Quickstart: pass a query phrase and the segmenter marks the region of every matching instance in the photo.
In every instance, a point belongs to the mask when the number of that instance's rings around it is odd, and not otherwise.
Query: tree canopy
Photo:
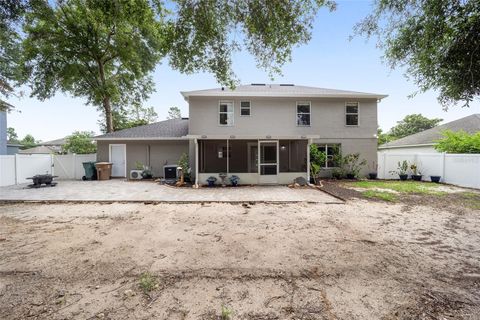
[[[435,148],[437,151],[451,153],[480,153],[480,132],[472,134],[467,133],[461,130],[456,132],[449,130],[447,130],[442,133],[444,137],[436,142]]]
[[[376,0],[373,12],[357,25],[356,29],[357,33],[378,37],[378,43],[385,51],[385,58],[393,68],[400,66],[406,66],[407,75],[413,78],[420,92],[432,89],[439,91],[439,101],[446,109],[451,105],[460,103],[468,106],[470,102],[480,96],[480,6],[478,0]]]
[[[21,54],[20,46],[21,38],[18,31],[19,25],[28,6],[26,1],[18,0],[3,0],[0,6],[0,111],[6,111],[11,110],[13,106],[5,101],[5,99],[15,94],[14,88],[20,83],[21,77],[19,70],[19,66]]]
[[[431,119],[427,118],[420,114],[412,114],[407,116],[402,120],[397,122],[397,125],[391,128],[389,135],[395,139],[397,139],[420,132],[434,127],[438,125],[444,119],[435,118]]]
[[[180,108],[173,106],[169,108],[168,112],[167,119],[178,119],[182,118],[181,112]]]
[[[145,107],[139,104],[135,103],[134,105],[128,106],[114,105],[112,113],[113,127],[114,131],[121,130],[143,125],[149,124],[157,121],[158,115],[153,107]],[[102,116],[98,123],[102,132],[106,134],[107,130],[105,124],[105,118],[106,117]]]
[[[71,135],[67,137],[65,145],[62,146],[62,151],[66,153],[87,154],[96,153],[96,144],[92,140],[94,133],[86,131],[75,131]]]
[[[175,0],[167,7],[163,2],[155,0],[117,0],[105,1],[83,0],[65,0],[52,3],[45,0],[33,1],[32,9],[27,11],[24,29],[26,37],[23,43],[23,78],[31,85],[32,95],[42,99],[47,99],[59,91],[68,93],[75,97],[85,97],[88,103],[97,107],[104,113],[106,132],[114,131],[112,105],[129,105],[134,102],[145,100],[154,89],[151,74],[155,67],[163,58],[167,58],[172,67],[184,73],[204,71],[213,73],[221,84],[233,87],[237,80],[232,68],[232,55],[243,48],[249,51],[255,58],[258,65],[273,74],[280,73],[281,65],[290,60],[293,47],[308,42],[311,36],[312,23],[319,8],[325,5],[333,11],[335,4],[328,0],[283,0],[275,1],[253,0],[247,1]]]

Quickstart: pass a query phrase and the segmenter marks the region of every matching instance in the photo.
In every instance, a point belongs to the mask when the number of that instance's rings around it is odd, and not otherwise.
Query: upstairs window
[[[297,120],[297,126],[310,126],[311,118],[311,107],[310,102],[297,102],[296,110]]]
[[[251,114],[251,108],[250,101],[243,101],[241,102],[240,111],[240,115],[243,116],[250,116]]]
[[[346,113],[345,111],[346,119],[346,125],[349,126],[358,126],[359,122],[359,106],[358,102],[349,102],[347,103],[346,104]]]
[[[234,122],[234,106],[233,101],[221,101],[219,104],[219,125],[224,126],[233,126]]]

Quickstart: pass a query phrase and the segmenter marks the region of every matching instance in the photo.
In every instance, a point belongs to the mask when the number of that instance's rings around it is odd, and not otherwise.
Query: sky
[[[234,55],[234,72],[243,84],[258,83],[290,83],[309,86],[386,94],[390,95],[378,104],[378,123],[385,132],[407,115],[414,113],[420,113],[429,118],[441,118],[448,122],[475,113],[480,113],[480,104],[477,100],[470,108],[454,107],[445,112],[437,101],[437,93],[432,91],[418,94],[412,98],[408,96],[418,90],[414,83],[406,78],[402,69],[391,70],[389,66],[382,61],[382,51],[376,47],[375,39],[368,39],[358,36],[350,40],[354,25],[367,15],[372,9],[371,1],[354,0],[356,1],[338,1],[337,10],[333,12],[323,9],[319,12],[315,21],[311,40],[308,44],[295,48],[293,52],[292,61],[283,67],[281,76],[276,76],[273,82],[265,70],[257,68],[253,58],[246,50]],[[54,98],[45,101],[29,98],[27,89],[23,98],[8,100],[18,108],[14,111],[8,114],[8,126],[14,128],[21,139],[27,134],[32,134],[37,140],[46,141],[64,137],[78,130],[100,133],[98,122],[100,114],[95,107],[85,105],[85,100],[58,93]],[[176,106],[180,108],[183,116],[188,116],[188,105],[179,92],[220,87],[213,75],[204,73],[185,75],[171,69],[165,59],[154,71],[153,78],[156,85],[156,91],[144,105],[153,106],[158,114],[158,121],[166,118],[169,107]]]

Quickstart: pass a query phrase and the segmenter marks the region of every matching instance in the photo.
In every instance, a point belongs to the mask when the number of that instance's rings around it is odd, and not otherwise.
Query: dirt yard
[[[163,205],[141,204],[5,204],[0,206],[0,319],[330,319],[480,319],[480,211],[469,208],[458,210],[442,210],[437,207],[405,205],[363,200],[352,200],[344,204],[267,204],[245,205],[217,204]]]

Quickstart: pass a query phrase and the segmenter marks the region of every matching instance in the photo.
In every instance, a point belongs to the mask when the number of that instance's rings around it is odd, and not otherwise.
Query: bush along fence
[[[83,162],[92,161],[96,161],[96,154],[74,154],[60,155],[38,154],[18,154],[14,155],[4,155],[0,156],[0,186],[6,186],[31,182],[26,178],[39,174],[50,174],[58,176],[58,179],[81,179],[84,174]]]
[[[421,180],[430,181],[432,176],[440,176],[440,181],[446,183],[460,186],[480,189],[480,154],[458,154],[436,153],[394,153],[378,152],[378,178],[383,179],[399,179],[399,163],[402,164],[405,160],[408,164],[406,172],[410,179],[413,176],[421,176]]]

